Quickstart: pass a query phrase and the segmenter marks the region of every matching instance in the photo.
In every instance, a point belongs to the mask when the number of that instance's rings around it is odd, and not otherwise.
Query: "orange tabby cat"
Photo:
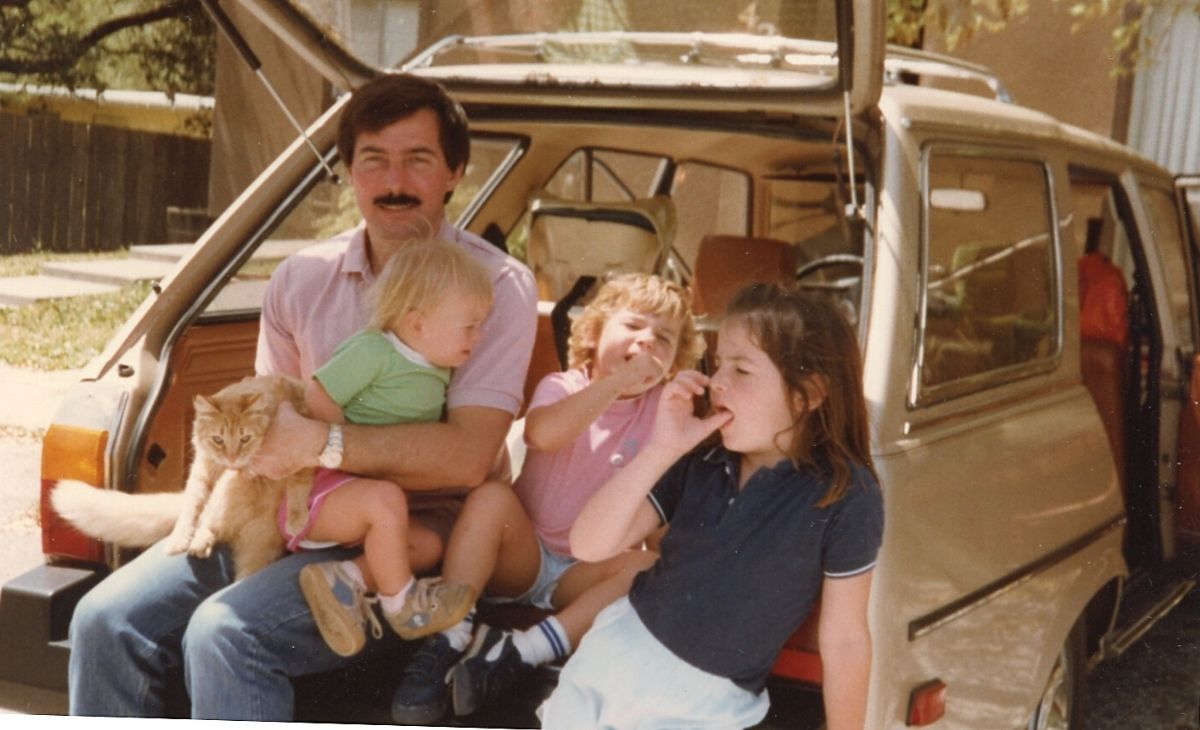
[[[207,558],[218,541],[231,545],[237,580],[258,571],[283,554],[286,543],[277,526],[277,513],[281,500],[286,498],[288,531],[298,532],[308,518],[307,499],[312,483],[312,469],[304,469],[279,481],[249,472],[249,460],[261,442],[279,404],[287,399],[302,413],[307,413],[301,383],[282,376],[247,377],[209,396],[196,396],[192,439],[195,455],[184,489],[179,493],[132,495],[114,490],[101,490],[79,482],[61,481],[50,496],[54,509],[84,534],[127,547],[145,547],[166,536],[165,548],[169,554],[185,553]]]

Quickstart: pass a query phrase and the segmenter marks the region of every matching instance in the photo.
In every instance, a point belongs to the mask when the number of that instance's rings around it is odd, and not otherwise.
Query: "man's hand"
[[[648,448],[658,449],[681,457],[714,431],[722,427],[732,419],[732,414],[726,411],[717,413],[704,418],[697,417],[694,412],[694,396],[703,394],[710,378],[697,371],[688,370],[679,372],[664,388],[658,405],[654,430]]]
[[[317,459],[324,447],[328,432],[328,424],[301,416],[289,402],[283,402],[279,407],[262,443],[252,457],[250,467],[253,472],[273,479],[281,479],[303,468],[317,466]]]

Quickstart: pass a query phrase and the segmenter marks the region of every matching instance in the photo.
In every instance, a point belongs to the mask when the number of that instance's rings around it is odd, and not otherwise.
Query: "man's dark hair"
[[[439,83],[410,74],[385,74],[375,78],[354,91],[340,118],[337,139],[338,152],[343,163],[350,167],[357,137],[364,132],[377,132],[397,121],[409,117],[422,109],[429,109],[437,115],[439,123],[439,140],[446,163],[454,171],[464,168],[469,160],[470,140],[467,117],[463,109]]]

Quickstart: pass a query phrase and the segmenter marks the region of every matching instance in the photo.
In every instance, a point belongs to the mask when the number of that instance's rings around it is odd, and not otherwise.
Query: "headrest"
[[[735,293],[748,284],[764,282],[792,283],[795,279],[798,262],[798,253],[795,247],[783,240],[730,235],[708,235],[701,240],[697,254],[692,285],[694,295],[693,308],[696,313],[720,318]]]
[[[674,204],[668,196],[613,202],[588,202],[563,200],[540,192],[530,200],[530,223],[527,259],[537,282],[540,299],[556,301],[566,294],[578,278],[586,275],[601,278],[609,272],[626,273],[633,272],[656,273],[661,269],[674,238],[676,226]]]

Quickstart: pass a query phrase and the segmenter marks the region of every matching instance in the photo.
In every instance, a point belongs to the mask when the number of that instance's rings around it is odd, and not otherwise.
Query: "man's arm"
[[[395,425],[345,425],[344,430],[344,454],[339,470],[392,481],[409,490],[432,490],[457,487],[473,487],[483,482],[490,472],[512,421],[512,415],[500,409],[480,406],[463,406],[449,411],[446,421]],[[273,424],[252,463],[254,472],[279,479],[301,468],[316,466],[328,433],[327,423],[302,417],[288,403],[280,406]]]

